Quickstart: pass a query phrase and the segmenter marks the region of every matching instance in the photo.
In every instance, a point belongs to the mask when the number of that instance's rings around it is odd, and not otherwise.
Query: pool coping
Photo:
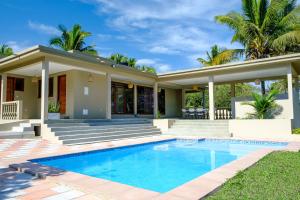
[[[217,190],[229,179],[235,176],[238,172],[246,169],[252,166],[263,157],[274,151],[278,151],[278,149],[264,148],[250,153],[202,175],[184,184],[179,186],[172,190],[165,193],[161,193],[139,188],[116,182],[89,176],[73,172],[61,170],[31,162],[29,161],[18,164],[13,164],[9,166],[16,170],[34,175],[40,178],[46,178],[55,181],[62,181],[84,190],[97,196],[101,196],[107,199],[118,199],[122,197],[122,199],[129,199],[137,196],[141,199],[187,199],[185,200],[200,199],[206,197]],[[154,138],[146,141],[137,140],[132,143],[129,142],[111,147],[106,147],[94,150],[81,151],[65,154],[67,153],[63,153],[42,157],[29,159],[27,160],[43,159],[51,157],[64,156],[71,154],[86,153],[102,150],[108,150],[118,148],[124,148],[137,145],[160,142],[177,139],[224,139],[250,141],[281,142],[286,142],[289,144],[279,151],[300,151],[300,142],[296,142],[272,140],[245,139],[235,138],[214,138],[192,137],[179,137]]]

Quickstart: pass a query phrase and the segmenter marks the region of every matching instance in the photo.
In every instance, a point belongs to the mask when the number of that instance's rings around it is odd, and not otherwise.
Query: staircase
[[[10,139],[29,138],[34,138],[35,136],[35,132],[34,127],[36,126],[40,126],[40,124],[39,120],[27,120],[23,121],[19,121],[8,123],[6,125],[6,129],[8,129],[10,130],[6,130],[0,131],[0,139]],[[3,124],[2,125],[3,127]],[[9,127],[11,128],[8,128]]]
[[[123,119],[101,120],[52,120],[47,122],[47,126],[48,130],[55,140],[63,144],[69,145],[93,143],[107,141],[123,139],[130,138],[137,138],[158,135],[162,134],[160,130],[152,125],[152,120],[139,118],[133,118],[131,119]]]
[[[166,134],[181,136],[191,136],[210,137],[230,137],[228,120],[213,120],[215,121],[207,120],[175,120],[175,121],[171,127],[167,132]]]

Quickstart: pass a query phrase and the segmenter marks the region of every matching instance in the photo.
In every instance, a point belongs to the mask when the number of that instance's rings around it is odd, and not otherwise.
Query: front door
[[[15,85],[15,78],[11,77],[7,77],[7,88],[6,95],[6,99],[7,103],[9,101],[14,101],[14,97]]]
[[[58,100],[60,107],[60,112],[61,114],[65,114],[66,112],[66,75],[61,75],[63,76],[58,76]]]

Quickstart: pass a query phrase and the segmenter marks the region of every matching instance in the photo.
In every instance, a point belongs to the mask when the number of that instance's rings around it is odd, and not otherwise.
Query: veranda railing
[[[17,120],[22,119],[22,101],[11,101],[7,102],[3,102],[1,105],[1,119],[4,120]]]

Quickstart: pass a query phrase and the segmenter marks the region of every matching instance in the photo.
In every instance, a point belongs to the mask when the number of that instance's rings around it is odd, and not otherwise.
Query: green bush
[[[292,132],[294,134],[300,134],[300,128],[295,128],[297,129],[293,129]]]
[[[59,113],[60,109],[60,107],[59,103],[51,102],[49,102],[48,108],[48,112],[51,113]]]

